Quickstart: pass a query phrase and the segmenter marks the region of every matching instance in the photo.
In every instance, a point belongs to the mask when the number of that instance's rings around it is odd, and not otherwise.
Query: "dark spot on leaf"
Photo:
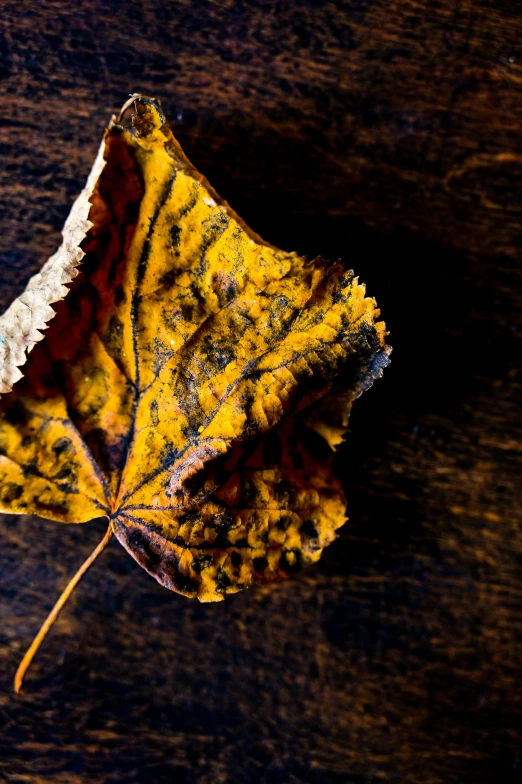
[[[56,484],[60,491],[66,494],[78,494],[78,488],[76,482],[63,482],[63,483]]]
[[[173,574],[169,575],[170,579],[176,590],[185,595],[192,596],[196,594],[198,588],[198,584],[191,576],[178,572],[174,572]]]
[[[181,234],[181,228],[177,225],[172,225],[169,231],[169,235],[171,243],[174,248],[179,246],[180,242]]]
[[[73,473],[71,467],[64,465],[53,477],[53,479],[57,480],[62,479],[66,479]]]
[[[70,451],[73,447],[73,443],[71,439],[67,437],[61,437],[54,442],[52,449],[57,457],[66,452]]]
[[[200,518],[200,513],[197,511],[188,511],[178,517],[180,526],[185,525],[183,524],[189,523],[193,524],[197,522]]]
[[[213,559],[212,555],[199,554],[194,557],[194,560],[192,566],[193,569],[196,574],[200,574],[202,570],[213,564]]]
[[[42,502],[38,496],[33,496],[32,501],[34,505],[36,513],[46,512],[51,515],[59,517],[68,513],[68,506],[66,502]]]
[[[224,593],[228,587],[232,584],[230,577],[226,573],[226,572],[222,570],[219,573],[216,580],[216,591],[219,593]]]
[[[318,532],[315,525],[314,521],[310,519],[303,521],[300,530],[301,534],[310,538],[318,538],[319,536]]]
[[[276,527],[281,530],[286,531],[287,530],[291,522],[291,516],[289,515],[282,515],[278,521],[277,520]]]
[[[266,557],[262,556],[263,557],[258,557],[253,559],[253,565],[256,572],[260,574],[264,572],[268,567],[268,561]]]
[[[216,293],[220,307],[222,307],[233,300],[237,293],[239,286],[237,281],[229,275],[221,271],[214,273],[212,280],[212,290]]]
[[[42,475],[36,464],[37,462],[36,458],[33,458],[28,464],[22,467],[22,471],[25,478],[36,477],[41,477]]]
[[[134,529],[130,534],[128,538],[128,542],[129,548],[141,557],[141,558],[151,570],[160,563],[162,562],[162,556],[154,550],[148,538],[138,529]]]
[[[144,546],[144,542],[145,538],[142,532],[137,529],[133,529],[127,538],[127,543],[130,549],[137,551],[143,550]]]
[[[216,530],[220,535],[225,535],[234,527],[235,523],[235,518],[231,515],[227,513],[220,513],[215,515],[213,522]]]
[[[164,273],[159,280],[159,285],[164,287],[171,288],[175,284],[177,276],[177,272],[174,268]]]
[[[9,504],[19,499],[23,494],[23,487],[14,483],[8,483],[1,489],[1,499],[2,503]]]

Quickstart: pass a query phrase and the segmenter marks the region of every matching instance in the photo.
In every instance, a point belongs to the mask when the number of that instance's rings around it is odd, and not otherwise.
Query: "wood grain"
[[[521,781],[522,771],[522,557],[521,498],[522,176],[522,9],[514,0],[279,2],[213,2],[6,0],[0,19],[0,213],[1,307],[5,307],[58,244],[62,223],[91,166],[106,120],[134,90],[160,97],[188,156],[255,230],[280,247],[349,261],[381,305],[395,349],[391,368],[354,409],[350,435],[337,461],[348,491],[350,521],[318,567],[274,588],[250,590],[219,605],[200,605],[162,590],[115,544],[88,575],[42,650],[23,695],[14,697],[11,682],[17,663],[64,584],[103,534],[104,522],[69,528],[41,520],[3,516],[0,522],[0,781],[57,783],[266,782],[441,784]]]

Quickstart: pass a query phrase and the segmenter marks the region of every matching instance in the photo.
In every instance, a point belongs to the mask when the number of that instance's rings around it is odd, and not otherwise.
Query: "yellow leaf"
[[[103,159],[91,184],[90,229],[80,248],[64,238],[75,268],[85,251],[78,275],[55,273],[69,288],[42,340],[30,351],[21,380],[0,401],[0,509],[8,513],[33,513],[62,522],[84,522],[107,514],[113,532],[129,553],[164,585],[185,595],[213,602],[252,583],[279,580],[317,559],[344,520],[345,499],[328,454],[343,438],[352,401],[377,378],[388,361],[385,328],[375,304],[349,269],[318,259],[312,262],[270,246],[251,231],[185,158],[156,101],[136,98],[132,126],[114,119],[104,136]],[[40,316],[22,334],[44,328],[48,310],[65,292],[59,288],[45,300]],[[24,342],[11,324],[18,352],[14,364],[18,369],[35,340]],[[12,383],[19,371],[5,366],[5,378]],[[86,216],[82,213],[83,228],[75,236],[85,236]]]

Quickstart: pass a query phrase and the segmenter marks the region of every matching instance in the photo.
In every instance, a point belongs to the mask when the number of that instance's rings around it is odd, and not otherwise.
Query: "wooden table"
[[[68,578],[101,537],[105,523],[68,527],[43,520],[2,516],[0,558],[0,780],[15,784],[276,782],[321,784],[509,782],[522,781],[521,285],[522,191],[522,7],[514,0],[339,0],[335,2],[223,2],[4,0],[0,22],[0,209],[1,307],[5,307],[58,244],[61,225],[86,177],[109,115],[135,90],[160,97],[187,154],[254,229],[282,248],[348,260],[380,304],[396,351],[384,378],[356,404],[348,440],[337,461],[348,491],[350,521],[317,567],[280,586],[244,592],[219,605],[199,605],[160,588],[115,542],[86,578],[43,648],[28,678],[25,695],[14,696],[10,684],[19,659]]]

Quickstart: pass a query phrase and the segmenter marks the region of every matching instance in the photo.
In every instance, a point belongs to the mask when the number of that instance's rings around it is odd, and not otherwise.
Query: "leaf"
[[[84,522],[107,514],[115,535],[132,556],[166,587],[203,601],[216,601],[253,583],[279,580],[317,559],[345,520],[343,490],[332,469],[332,449],[341,442],[352,403],[382,372],[390,352],[376,305],[349,269],[317,258],[313,262],[271,246],[251,231],[186,159],[157,102],[139,96],[135,101],[131,126],[113,117],[87,187],[64,228],[64,245],[0,320],[2,391],[15,387],[0,400],[0,509],[6,513],[35,513],[60,522]],[[19,368],[31,348],[21,381]],[[92,203],[87,221],[86,198]]]

